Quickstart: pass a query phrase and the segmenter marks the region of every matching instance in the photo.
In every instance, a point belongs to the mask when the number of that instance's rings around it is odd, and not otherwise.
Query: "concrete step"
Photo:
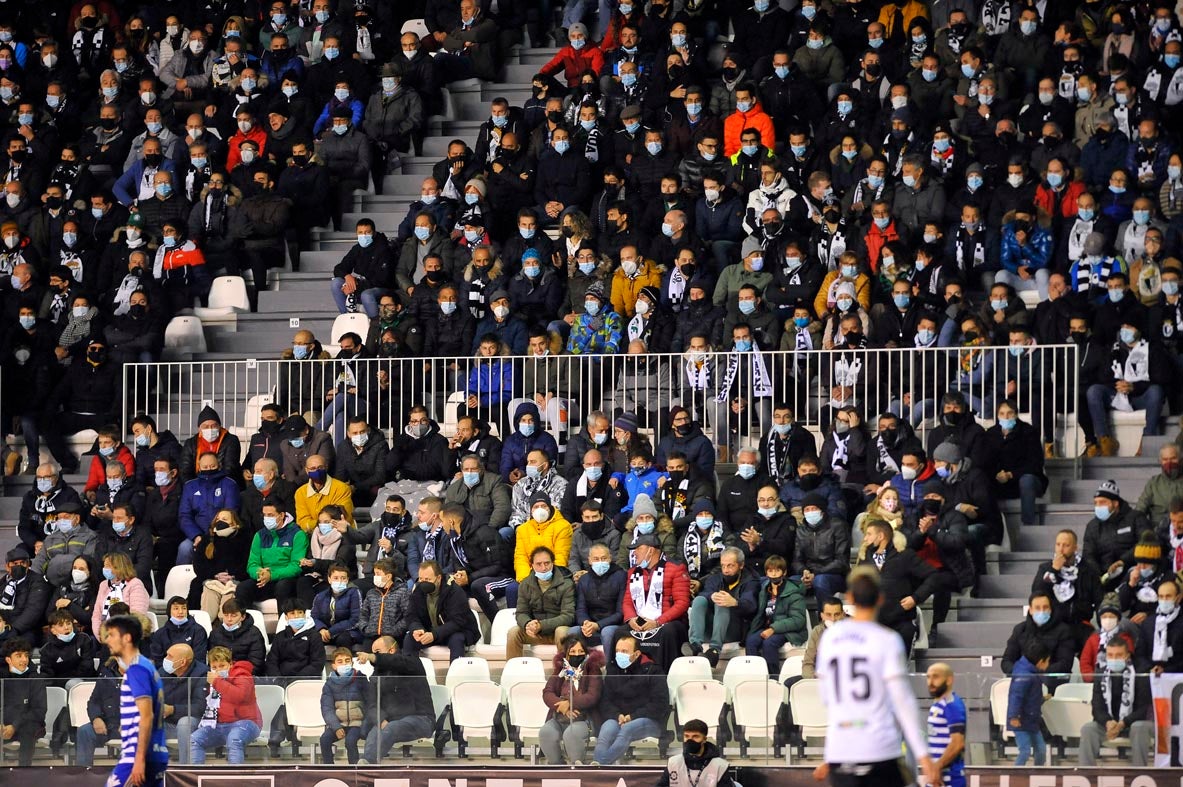
[[[327,306],[331,307],[333,303],[329,290],[328,281],[323,279],[320,287],[313,289],[287,289],[280,291],[266,291],[259,294],[260,313],[272,314],[278,316],[297,315],[313,310],[322,310]]]
[[[278,274],[272,282],[273,286],[270,291],[281,291],[314,290],[327,292],[328,282],[323,273],[315,272],[310,273],[302,272],[283,271]],[[325,302],[331,306],[332,300]]]
[[[505,65],[504,80],[507,83],[524,85],[528,87],[532,86],[533,77],[538,73],[538,66],[545,64],[546,60],[541,63],[522,63]]]
[[[1043,525],[1020,528],[1015,546],[1018,551],[1046,555],[1042,559],[1046,560],[1052,554],[1057,534],[1060,530],[1066,528],[1061,526],[1053,527]],[[1082,540],[1088,519],[1078,521],[1067,527],[1077,533],[1078,539]],[[1009,563],[1018,561],[1011,561],[1008,556],[1007,561]],[[1003,560],[1002,555],[999,562]]]
[[[506,98],[512,106],[522,107],[526,101],[532,97],[532,89],[528,79],[524,84],[497,83],[482,85],[481,96],[483,101],[490,102],[494,99],[500,97]]]
[[[940,626],[937,646],[941,648],[974,648],[982,655],[996,653],[1000,656],[1016,622],[996,621],[956,622],[950,621]]]
[[[966,623],[985,622],[1009,622],[1013,625],[1018,623],[1022,618],[1022,604],[1017,601],[1001,600],[1000,602],[988,605],[984,604],[972,604],[965,602],[958,606],[957,613],[957,621]],[[983,602],[987,600],[974,599],[969,602]],[[992,602],[997,600],[988,600]]]
[[[544,65],[552,59],[559,49],[556,48],[532,48],[522,50],[519,54],[519,63],[539,66]]]
[[[979,598],[984,599],[1026,599],[1029,585],[1024,585],[1016,582],[1013,576],[1009,575],[988,574],[979,578]]]
[[[412,199],[418,199],[421,189],[422,180],[430,171],[424,174],[390,174],[385,176],[383,183],[383,191],[385,195],[399,195],[408,197]]]
[[[236,352],[246,356],[262,352],[283,352],[291,343],[294,330],[286,327],[265,330],[259,329],[244,333],[233,333],[221,334],[207,338],[209,349],[218,352]],[[313,333],[327,343],[328,335],[328,328],[319,333]]]
[[[344,213],[342,217],[342,228],[349,228],[355,230],[357,222],[363,219],[368,219],[373,221],[377,230],[389,234],[394,234],[406,214],[405,210],[395,212],[393,208],[388,208],[380,211],[372,210]],[[304,256],[302,252],[301,257],[302,268]]]
[[[1141,479],[1160,473],[1157,453],[1140,457],[1115,457],[1097,458],[1089,461],[1082,469],[1081,479],[1099,480],[1114,479],[1121,481],[1127,479]]]
[[[1062,502],[1081,503],[1086,503],[1091,506],[1098,484],[1098,480],[1065,481],[1061,486],[1060,498]],[[1116,479],[1123,499],[1131,503],[1136,502],[1152,472],[1148,470],[1136,477]]]
[[[341,260],[348,248],[342,251],[329,250],[315,251],[306,251],[301,253],[301,272],[323,272],[331,275],[332,270]],[[328,276],[326,276],[326,291],[327,287]]]

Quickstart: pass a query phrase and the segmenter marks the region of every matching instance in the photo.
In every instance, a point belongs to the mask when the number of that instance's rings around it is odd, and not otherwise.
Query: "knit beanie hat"
[[[658,512],[650,496],[645,494],[638,495],[633,507],[633,514],[634,518],[643,515],[649,515],[655,518],[658,516]]]
[[[1162,545],[1155,533],[1151,530],[1146,530],[1141,535],[1138,542],[1134,548],[1134,556],[1136,561],[1140,563],[1155,563],[1161,560],[1163,552]]]
[[[1120,491],[1116,481],[1111,479],[1102,482],[1099,486],[1094,496],[1115,501],[1121,501]]]

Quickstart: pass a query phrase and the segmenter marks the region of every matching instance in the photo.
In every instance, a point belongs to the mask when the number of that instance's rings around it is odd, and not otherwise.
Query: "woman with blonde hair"
[[[219,619],[222,603],[234,597],[237,583],[248,579],[246,568],[253,535],[244,525],[234,509],[221,509],[215,515],[209,527],[208,536],[195,551],[193,566],[195,576],[188,595],[189,608],[199,607],[209,615],[212,623]]]
[[[881,521],[887,523],[893,530],[893,544],[898,551],[907,547],[907,537],[900,531],[904,521],[904,513],[900,498],[899,491],[885,483],[880,489],[875,498],[866,509],[855,518],[855,526],[861,537],[865,536],[867,526],[873,521]],[[865,543],[860,543],[857,557],[854,562],[855,566],[865,558],[866,547]]]
[[[100,637],[101,626],[110,615],[111,604],[122,602],[127,604],[131,612],[148,613],[150,597],[142,581],[137,577],[134,565],[129,557],[125,553],[114,552],[104,556],[102,572],[104,579],[100,584],[92,613],[92,631],[96,637]]]

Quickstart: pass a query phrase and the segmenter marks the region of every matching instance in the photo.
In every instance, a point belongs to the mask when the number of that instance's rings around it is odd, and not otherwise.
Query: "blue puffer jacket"
[[[181,528],[187,539],[192,540],[197,536],[208,533],[210,525],[218,511],[222,509],[238,510],[240,505],[240,494],[236,483],[221,472],[211,476],[200,475],[184,484],[179,511],[179,517]]]
[[[312,607],[312,616],[318,630],[327,628],[333,637],[356,628],[361,613],[362,599],[360,591],[355,586],[350,586],[336,599],[335,610],[335,618],[330,611],[330,603],[334,595],[330,588],[319,593],[314,599]]]
[[[1025,266],[1033,270],[1040,270],[1049,266],[1053,242],[1050,232],[1037,224],[1033,226],[1025,245],[1020,246],[1015,237],[1015,225],[1013,221],[1003,225],[1001,240],[1001,263],[1007,271],[1017,274],[1020,267]]]
[[[545,451],[553,462],[557,461],[558,455],[557,443],[553,437],[542,428],[542,420],[537,406],[530,401],[518,406],[514,414],[514,432],[505,438],[500,463],[500,472],[504,480],[508,482],[510,473],[515,469],[525,472],[527,455],[532,450],[537,449]],[[533,417],[535,426],[534,433],[528,437],[522,435],[519,428],[521,418],[528,414]]]
[[[481,407],[506,404],[510,400],[513,390],[514,367],[511,359],[498,357],[490,359],[478,358],[468,374],[467,393],[476,396]]]

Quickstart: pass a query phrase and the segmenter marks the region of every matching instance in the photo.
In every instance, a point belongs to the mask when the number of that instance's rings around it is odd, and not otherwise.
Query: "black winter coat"
[[[395,286],[395,271],[396,255],[386,236],[380,232],[375,232],[370,246],[366,249],[355,243],[333,270],[333,276],[338,279],[350,274],[362,280],[365,288],[376,288],[389,289]]]
[[[833,520],[826,514],[823,521],[815,528],[803,523],[796,528],[796,541],[789,574],[796,577],[806,569],[815,574],[835,574],[844,575],[848,569],[850,553],[850,528],[840,520]]]
[[[601,699],[596,712],[605,719],[615,719],[620,715],[628,715],[634,718],[646,718],[654,720],[663,728],[670,711],[670,706],[666,679],[660,667],[642,654],[627,670],[621,670],[614,661],[607,665]]]
[[[1001,665],[1004,673],[1010,675],[1031,641],[1038,639],[1046,645],[1051,655],[1051,661],[1046,673],[1050,675],[1067,675],[1071,673],[1075,656],[1075,636],[1068,626],[1054,620],[1042,627],[1036,625],[1029,615],[1025,620],[1015,626],[1005,648]]]
[[[453,475],[451,455],[447,439],[440,434],[438,424],[430,421],[430,428],[427,434],[420,438],[412,438],[403,431],[398,432],[393,441],[393,446],[386,458],[386,471],[388,477],[396,480],[431,481],[450,480]]]
[[[252,617],[246,616],[238,628],[232,632],[226,630],[224,625],[215,626],[208,639],[208,646],[210,650],[216,647],[227,647],[232,651],[232,661],[249,661],[252,665],[254,675],[261,675],[266,661],[266,650],[262,634],[255,626]]]
[[[920,559],[912,549],[897,551],[890,542],[886,549],[884,564],[879,571],[881,589],[884,600],[877,617],[881,624],[893,628],[904,620],[915,620],[916,610],[904,610],[899,603],[905,598],[912,597],[918,606],[930,597],[938,585],[934,568]],[[873,556],[869,551],[859,565],[875,567]]]
[[[769,556],[778,555],[790,561],[794,553],[796,522],[788,511],[780,510],[767,519],[758,513],[753,514],[747,521],[739,525],[730,523],[737,534],[741,535],[748,528],[754,528],[761,536],[759,543],[753,548],[744,541],[738,541],[737,546],[744,551],[746,558],[745,564],[761,575],[764,561]]]
[[[164,703],[174,707],[173,715],[164,717],[167,723],[175,724],[178,720],[187,716],[200,719],[204,713],[206,702],[207,675],[210,667],[202,661],[196,659],[183,677],[161,672],[164,688]]]
[[[360,454],[348,439],[338,444],[336,451],[333,477],[348,483],[356,490],[368,490],[375,491],[385,484],[387,476],[387,463],[389,448],[382,433],[376,430],[371,433]]]
[[[442,645],[455,633],[463,633],[468,644],[474,644],[481,638],[476,621],[469,608],[467,595],[463,589],[457,586],[445,583],[440,589],[437,610],[440,622],[437,627],[429,617],[425,593],[417,589],[412,592],[408,615],[408,631],[420,630],[432,632],[436,641]]]
[[[192,648],[195,660],[203,662],[206,660],[208,636],[204,628],[189,616],[183,625],[177,626],[169,620],[154,632],[149,639],[146,654],[161,669],[166,652],[173,644],[185,644]]]
[[[1047,480],[1044,470],[1044,455],[1039,435],[1032,424],[1019,420],[1014,430],[1005,435],[997,424],[986,431],[983,444],[983,452],[988,458],[987,464],[979,467],[989,479],[999,498],[1012,499],[1019,497],[1019,479],[1024,475],[1034,475],[1046,484]],[[1000,484],[994,479],[1001,470],[1013,473],[1012,479],[1004,484]]]
[[[940,514],[936,525],[926,533],[920,532],[918,524],[919,511],[908,518],[908,548],[918,554],[930,544],[934,545],[944,568],[955,576],[960,588],[970,587],[975,581],[975,572],[968,551],[970,534],[968,521],[964,515],[950,507]]]
[[[379,720],[384,721],[393,721],[412,716],[427,716],[435,720],[434,708],[431,698],[431,693],[423,665],[417,655],[393,654],[376,654],[374,663],[375,671],[374,679],[378,682],[380,703]]]
[[[1118,509],[1109,519],[1103,522],[1094,516],[1086,526],[1083,541],[1083,552],[1086,560],[1090,560],[1102,572],[1106,572],[1113,563],[1119,560],[1125,561],[1127,569],[1133,565],[1133,550],[1141,533],[1152,528],[1146,514],[1131,507],[1126,501],[1122,500]]]
[[[1073,626],[1092,622],[1097,608],[1101,602],[1103,593],[1099,570],[1089,559],[1082,559],[1077,566],[1077,577],[1073,583],[1074,593],[1070,599],[1060,603],[1054,592],[1054,586],[1063,581],[1059,572],[1054,570],[1052,561],[1046,561],[1040,564],[1032,585],[1032,591],[1047,593],[1053,602],[1053,620]]]
[[[266,661],[266,675],[276,678],[291,678],[298,677],[319,678],[323,670],[325,657],[324,643],[316,626],[310,625],[296,633],[287,625],[273,637]]]

